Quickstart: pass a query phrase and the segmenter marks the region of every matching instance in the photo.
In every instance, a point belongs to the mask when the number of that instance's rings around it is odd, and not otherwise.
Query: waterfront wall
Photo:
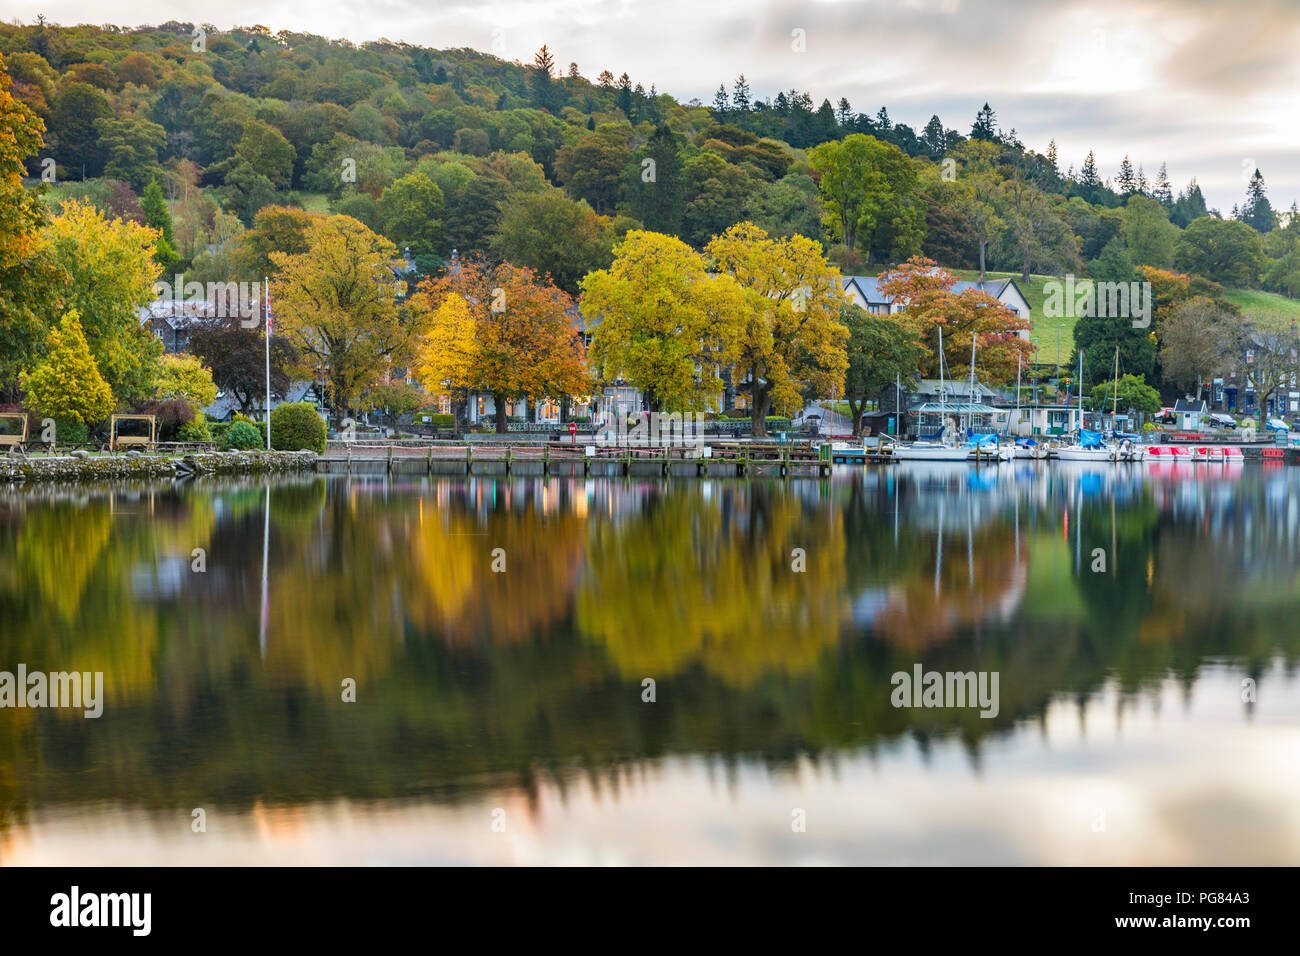
[[[189,455],[179,458],[151,455],[117,455],[111,456],[28,458],[0,457],[0,481],[20,482],[182,477],[193,475],[282,473],[314,470],[317,457],[313,452],[230,451]]]

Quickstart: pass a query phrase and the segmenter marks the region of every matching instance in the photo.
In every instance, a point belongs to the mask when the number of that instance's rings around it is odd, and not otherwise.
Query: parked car
[[[1212,427],[1224,429],[1235,429],[1237,426],[1237,422],[1232,416],[1221,413],[1209,413],[1206,417],[1207,423]]]

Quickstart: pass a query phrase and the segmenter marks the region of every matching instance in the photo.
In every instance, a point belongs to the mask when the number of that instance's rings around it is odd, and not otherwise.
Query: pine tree
[[[718,120],[724,120],[730,108],[729,98],[724,84],[720,84],[714,98],[713,112]]]
[[[620,75],[618,82],[616,96],[616,104],[624,113],[624,115],[630,119],[633,107],[632,102],[632,84],[626,72]]]
[[[1156,181],[1155,187],[1152,196],[1167,209],[1172,208],[1174,201],[1171,184],[1168,176],[1166,163],[1162,162]]]
[[[750,111],[750,90],[743,73],[737,78],[733,87],[733,93],[731,102],[733,111],[743,116]]]
[[[843,129],[848,129],[852,122],[853,114],[851,106],[847,98],[841,97],[837,107],[837,118],[839,126]]]
[[[1081,188],[1088,194],[1085,198],[1090,198],[1090,194],[1102,185],[1097,170],[1094,153],[1091,149],[1086,157],[1081,169],[1078,182]]]
[[[1058,150],[1054,138],[1049,141],[1046,157],[1049,163],[1051,172],[1055,175],[1059,175],[1058,158]]]
[[[141,206],[147,225],[160,231],[161,235],[157,241],[155,259],[164,269],[174,265],[180,258],[175,249],[172,217],[167,203],[156,179],[151,179],[141,198]]]
[[[1129,157],[1125,154],[1118,173],[1115,187],[1122,197],[1127,197],[1137,192],[1137,180],[1132,166]]]
[[[885,106],[882,106],[876,116],[876,126],[883,132],[889,132],[892,128],[892,124]]]
[[[996,115],[987,101],[978,112],[971,129],[970,138],[973,139],[991,142],[997,141],[997,134]]]
[[[1266,194],[1266,188],[1262,174],[1257,167],[1248,185],[1246,202],[1239,215],[1235,214],[1233,218],[1239,218],[1260,233],[1268,233],[1274,226],[1274,213]]]
[[[1139,163],[1136,180],[1136,184],[1137,192],[1144,196],[1149,195],[1149,184],[1144,172],[1143,166]]]

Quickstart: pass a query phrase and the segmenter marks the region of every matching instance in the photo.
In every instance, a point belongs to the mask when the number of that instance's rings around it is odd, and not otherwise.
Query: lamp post
[[[1060,323],[1057,327],[1056,365],[1057,377],[1059,379],[1061,363],[1060,362],[1060,333],[1064,323]]]

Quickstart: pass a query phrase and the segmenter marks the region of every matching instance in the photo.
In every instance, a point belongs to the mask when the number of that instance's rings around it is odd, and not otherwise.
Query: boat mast
[[[1115,351],[1115,362],[1114,375],[1113,396],[1112,425],[1112,431],[1114,431],[1117,412],[1118,384],[1118,345]]]
[[[938,325],[938,331],[939,373],[939,387],[941,426],[939,436],[941,442],[943,438],[943,433],[946,429],[946,405],[944,387],[944,379],[943,375],[944,357],[942,337],[942,325]]]
[[[968,395],[966,423],[967,439],[972,431],[974,391],[975,385],[975,357],[977,337],[974,331],[972,331],[972,347],[971,356],[970,379],[968,391]]]

